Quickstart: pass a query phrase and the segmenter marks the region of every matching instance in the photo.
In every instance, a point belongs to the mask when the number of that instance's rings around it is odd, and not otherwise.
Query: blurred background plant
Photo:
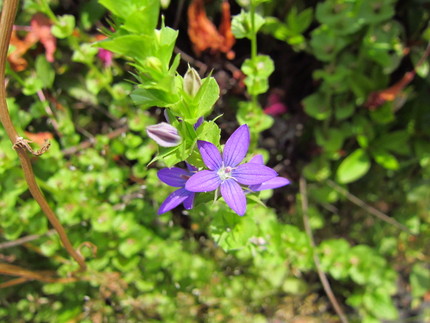
[[[375,322],[408,319],[419,322],[429,319],[430,159],[428,44],[430,37],[428,1],[357,0],[349,1],[230,1],[228,7],[224,1],[86,1],[26,0],[21,3],[9,52],[7,72],[8,106],[19,132],[40,145],[48,138],[53,142],[48,153],[32,161],[39,183],[71,239],[86,258],[89,269],[78,281],[64,281],[76,269],[27,190],[15,151],[0,127],[0,274],[0,317],[2,321],[55,322],[170,322],[187,321],[218,322],[334,322],[338,320],[320,284],[312,255],[317,254],[334,294],[351,322]],[[166,120],[158,107],[174,106],[170,86],[184,75],[189,64],[209,80],[209,71],[218,83],[220,96],[211,113],[222,132],[208,122],[197,136],[210,136],[217,146],[243,122],[250,126],[254,147],[279,174],[292,180],[293,184],[284,190],[260,192],[259,198],[269,206],[265,208],[258,199],[249,202],[247,215],[240,218],[223,203],[201,203],[190,212],[179,208],[158,217],[157,209],[172,189],[157,180],[157,168],[171,166],[193,151],[186,141],[182,148],[161,150],[146,134],[146,127]],[[308,217],[317,246],[313,248],[303,226],[298,182],[302,174],[307,181]],[[205,47],[192,36],[199,30],[210,31],[213,47]],[[195,103],[209,112],[217,98],[204,101]],[[132,34],[145,33],[155,38],[141,40]],[[117,37],[125,37],[126,43],[112,45]],[[168,93],[148,100],[148,93]],[[115,24],[125,26],[115,37]],[[154,28],[167,31],[160,39]],[[139,24],[139,17],[148,17],[146,24]],[[167,40],[154,47],[153,39]],[[171,60],[173,50],[181,57]],[[189,114],[190,123],[199,116]],[[95,254],[88,241],[98,247]]]

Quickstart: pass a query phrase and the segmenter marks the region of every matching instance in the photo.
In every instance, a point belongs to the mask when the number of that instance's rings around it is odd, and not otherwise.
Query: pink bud
[[[112,64],[113,58],[113,54],[111,51],[104,49],[100,48],[102,49],[99,49],[98,54],[99,59],[102,61],[104,66],[107,67],[111,66]]]
[[[268,100],[268,104],[264,109],[264,113],[273,116],[279,116],[287,112],[288,108],[287,107],[281,100],[281,95],[276,92],[274,92],[269,95]]]
[[[264,109],[264,113],[273,116],[278,116],[283,114],[287,112],[287,106],[284,104],[279,102],[268,106]]]

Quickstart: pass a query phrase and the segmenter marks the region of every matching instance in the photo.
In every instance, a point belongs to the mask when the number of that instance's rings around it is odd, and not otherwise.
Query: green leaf
[[[351,42],[351,38],[337,34],[336,31],[330,28],[326,25],[322,25],[311,32],[312,37],[310,43],[312,51],[316,58],[322,61],[332,61],[341,50]]]
[[[342,161],[337,170],[336,176],[339,183],[343,183],[343,184],[352,182],[360,178],[365,175],[371,166],[371,162],[368,155],[363,149],[359,148],[352,153]]]
[[[371,153],[375,161],[382,166],[387,169],[393,170],[397,170],[400,166],[398,161],[396,157],[385,150],[383,149],[375,149],[377,150],[372,150]]]
[[[71,15],[64,15],[60,17],[59,17],[54,26],[52,26],[51,31],[52,35],[58,38],[62,39],[67,37],[71,35],[72,34],[75,27],[75,17]]]
[[[202,140],[207,141],[212,143],[216,146],[218,147],[220,143],[221,134],[221,130],[215,122],[211,121],[205,121],[197,130],[197,136],[198,140]]]
[[[409,134],[407,130],[399,130],[385,133],[380,137],[374,141],[373,146],[377,148],[381,148],[403,155],[409,155],[410,153],[409,138]]]
[[[377,63],[382,67],[385,74],[388,74],[397,68],[404,54],[404,46],[399,36],[404,32],[403,27],[399,22],[392,20],[381,25],[370,26],[367,33],[363,39],[362,45],[361,49],[364,55],[365,55]]]
[[[241,68],[242,72],[248,77],[244,80],[250,95],[256,95],[267,92],[269,86],[268,81],[268,77],[273,73],[274,69],[274,64],[272,60],[269,56],[263,55],[259,55],[252,59],[246,59]]]
[[[253,36],[251,21],[251,12],[246,12],[242,10],[239,15],[233,16],[232,23],[232,31],[235,37],[239,39],[242,38],[246,38],[251,39]],[[255,28],[254,33],[257,33],[259,29],[264,25],[265,19],[260,15],[255,13],[254,17],[255,23]]]
[[[264,113],[262,108],[258,104],[257,106],[252,102],[247,101],[239,102],[239,109],[236,116],[240,124],[247,124],[253,133],[258,133],[265,130],[271,127],[274,121],[272,117]]]
[[[396,308],[393,303],[393,301],[388,293],[382,289],[378,289],[374,290],[373,289],[366,292],[363,296],[363,302],[367,310],[375,316],[375,317],[383,319],[392,320],[396,319],[398,317],[398,313]]]
[[[388,101],[381,106],[376,109],[371,111],[370,114],[371,119],[376,122],[380,124],[388,124],[396,119],[395,118],[393,103]]]
[[[25,78],[23,92],[26,95],[32,95],[36,93],[41,90],[42,90],[43,86],[43,84],[42,80],[37,77],[34,75],[35,76],[31,76],[26,79]]]
[[[80,24],[81,22],[83,28],[86,30],[90,29],[94,24],[102,18],[106,11],[106,9],[98,3],[98,0],[90,0],[82,5],[79,11],[80,11]]]
[[[74,52],[72,57],[72,61],[84,63],[89,65],[93,64],[94,58],[96,54],[97,56],[98,50],[99,49],[95,47],[91,44],[87,43],[82,43]]]
[[[312,23],[313,15],[313,8],[308,8],[298,13],[297,7],[292,7],[290,11],[287,16],[285,21],[289,29],[295,34],[300,34],[304,32],[310,25]]]
[[[36,59],[35,65],[36,71],[38,77],[41,81],[43,85],[44,88],[51,88],[53,84],[55,77],[55,72],[51,64],[46,60],[45,56],[41,55],[38,55]]]
[[[141,5],[136,5],[137,7],[133,10],[129,12],[124,23],[123,28],[133,33],[140,33],[144,34],[151,33],[156,27],[158,22],[160,6],[160,0],[147,0],[145,1],[141,1]]]
[[[304,175],[308,180],[321,181],[322,181],[328,178],[331,174],[330,165],[327,159],[322,156],[320,156],[312,160],[312,162],[306,165],[303,170]]]
[[[246,59],[241,68],[246,76],[252,76],[269,77],[273,73],[274,69],[274,65],[273,61],[269,56],[265,55],[259,55],[252,59]]]
[[[132,35],[128,35],[120,36],[114,38],[108,39],[102,41],[97,43],[97,46],[128,57],[134,59],[143,61],[150,56],[154,56],[154,39],[152,35]]]
[[[423,264],[418,263],[413,266],[412,271],[409,278],[412,290],[412,294],[414,298],[420,298],[426,294],[430,289],[430,270]]]
[[[198,111],[193,115],[198,118],[205,115],[209,114],[212,109],[213,105],[215,104],[219,97],[220,90],[217,81],[212,77],[208,77],[202,80],[202,84],[200,88],[195,97],[195,99],[198,103]]]
[[[176,96],[174,97],[165,91],[156,89],[136,88],[130,95],[135,104],[140,105],[145,109],[154,106],[162,107],[166,107],[170,105],[175,103]]]
[[[324,150],[330,152],[335,152],[341,149],[346,136],[342,130],[333,128],[328,130],[324,132],[319,128],[315,128],[315,135],[316,141],[319,146],[323,147]]]
[[[324,93],[320,92],[315,92],[317,93],[312,94],[304,99],[303,102],[305,112],[310,116],[318,120],[324,120],[330,117],[331,113],[331,109],[329,99],[330,99],[328,95]]]
[[[157,48],[156,55],[162,62],[164,67],[169,65],[173,52],[174,47],[178,36],[178,31],[168,27],[163,27],[160,29],[154,31],[155,39],[157,46],[155,46]],[[152,46],[155,44],[149,44]]]

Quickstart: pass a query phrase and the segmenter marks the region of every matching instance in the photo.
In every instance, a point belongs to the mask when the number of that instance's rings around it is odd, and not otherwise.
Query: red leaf
[[[393,101],[399,97],[402,93],[403,89],[412,81],[415,76],[415,71],[411,71],[404,74],[402,78],[390,87],[386,89],[380,91],[372,92],[369,96],[364,106],[370,109],[373,110],[377,108],[383,104],[388,101]]]
[[[39,40],[45,48],[45,55],[48,62],[54,62],[54,55],[56,48],[56,39],[51,33],[51,26],[52,24],[49,18],[40,13],[36,13],[32,18],[31,23],[31,31]]]

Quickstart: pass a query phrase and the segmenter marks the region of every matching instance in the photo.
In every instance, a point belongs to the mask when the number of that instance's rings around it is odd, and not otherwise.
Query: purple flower
[[[178,132],[176,128],[169,124],[162,121],[161,123],[153,125],[147,126],[146,131],[149,137],[158,143],[161,147],[173,147],[179,145],[181,141],[181,137]]]
[[[291,183],[288,179],[281,177],[277,176],[275,177],[257,185],[250,185],[249,188],[250,190],[255,192],[269,189],[273,189],[285,186]],[[254,163],[263,165],[264,163],[262,155],[256,155],[248,162],[250,163]]]
[[[246,163],[239,165],[247,153],[250,141],[250,133],[247,125],[241,125],[231,136],[227,141],[225,145],[222,157],[216,146],[209,142],[203,141],[198,141],[198,147],[205,165],[210,169],[200,171],[193,175],[185,184],[185,189],[192,192],[206,192],[215,190],[220,187],[221,194],[229,207],[239,215],[244,215],[246,208],[246,198],[243,189],[239,184],[246,185],[259,185],[277,176],[277,173],[272,169],[266,166],[256,163]]]
[[[194,166],[187,164],[187,170],[175,167],[170,168],[166,168],[159,170],[157,174],[160,180],[170,186],[177,187],[181,188],[170,194],[162,204],[158,210],[158,214],[162,214],[173,209],[182,203],[186,209],[191,209],[193,205],[195,193],[189,191],[185,189],[185,185],[187,181],[197,170]]]

